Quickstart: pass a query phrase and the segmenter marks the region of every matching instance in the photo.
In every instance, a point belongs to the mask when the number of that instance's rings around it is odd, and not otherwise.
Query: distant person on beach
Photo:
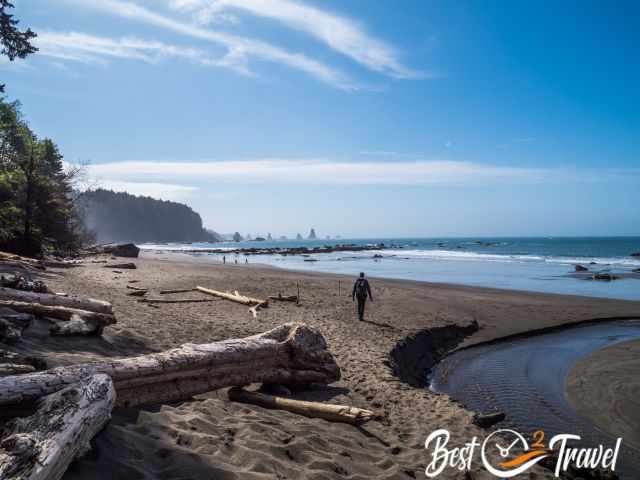
[[[357,307],[358,316],[360,321],[364,321],[364,316],[365,304],[368,296],[371,301],[373,300],[369,283],[365,276],[364,272],[361,272],[359,277],[356,281],[353,288],[352,295],[352,300],[357,299],[358,306]]]

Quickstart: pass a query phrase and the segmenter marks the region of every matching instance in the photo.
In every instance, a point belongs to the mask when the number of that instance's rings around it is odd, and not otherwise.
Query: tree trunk
[[[301,324],[289,323],[265,333],[241,339],[233,339],[207,344],[186,344],[168,351],[136,357],[62,367],[26,375],[0,378],[0,408],[21,402],[33,400],[56,391],[89,375],[104,373],[112,377],[118,396],[117,404],[123,406],[184,400],[198,394],[224,387],[245,385],[256,382],[291,384],[300,383],[330,383],[340,379],[340,370],[330,352],[322,335],[316,330]]]
[[[90,441],[104,426],[110,418],[115,402],[115,393],[112,381],[107,375],[94,375],[43,398],[36,413],[28,417],[15,419],[6,425],[0,437],[0,477],[4,480],[59,480],[64,474],[71,462],[88,451],[90,447]]]
[[[70,296],[63,296],[52,294],[31,292],[7,288],[0,288],[0,300],[14,300],[22,302],[37,303],[47,306],[59,306],[83,310],[105,314],[112,314],[112,305],[108,302],[91,298],[76,297]]]
[[[217,291],[199,286],[197,286],[196,289],[204,293],[229,300],[246,305],[253,306],[259,305],[264,306],[268,306],[268,302],[269,301],[240,295],[237,291],[233,293]]]
[[[285,398],[270,395],[257,392],[250,392],[240,388],[235,387],[229,390],[228,395],[230,400],[245,403],[253,404],[266,408],[283,410],[298,414],[312,418],[321,418],[328,421],[354,424],[358,425],[373,419],[375,416],[374,412],[367,410],[349,406],[327,404],[316,402],[311,402]]]

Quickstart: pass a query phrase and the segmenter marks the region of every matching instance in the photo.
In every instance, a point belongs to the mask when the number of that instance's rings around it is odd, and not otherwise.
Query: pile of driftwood
[[[0,411],[8,411],[18,406],[33,405],[32,415],[11,420],[0,435],[0,479],[59,479],[71,461],[87,451],[90,439],[108,422],[113,406],[131,406],[189,399],[194,395],[229,386],[244,386],[252,383],[287,384],[331,383],[340,379],[340,371],[320,332],[301,324],[285,324],[263,334],[201,345],[189,344],[163,352],[128,358],[69,366],[0,378]],[[229,391],[230,400],[252,403],[271,408],[278,408],[309,416],[356,424],[372,419],[373,412],[352,407],[303,402],[237,389]]]
[[[14,335],[16,329],[24,329],[29,325],[28,317],[17,315],[22,314],[43,317],[51,322],[50,333],[57,335],[101,335],[105,326],[116,323],[111,304],[107,302],[90,298],[24,291],[4,287],[0,287],[0,306],[13,314],[0,314],[0,320],[11,321]]]

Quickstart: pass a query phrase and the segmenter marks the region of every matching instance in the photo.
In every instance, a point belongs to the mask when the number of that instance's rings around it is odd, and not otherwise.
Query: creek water
[[[576,361],[596,351],[616,343],[640,337],[640,324],[640,320],[615,321],[571,327],[528,337],[518,337],[460,350],[446,357],[434,369],[430,377],[430,387],[433,391],[445,393],[471,410],[483,413],[501,411],[506,413],[506,419],[494,428],[514,428],[529,438],[536,430],[544,430],[547,440],[556,434],[567,433],[581,435],[581,445],[589,447],[602,444],[606,447],[615,446],[615,438],[599,429],[587,419],[577,414],[570,405],[565,394],[566,379]],[[640,452],[625,445],[623,440],[616,472],[622,479],[640,479]]]

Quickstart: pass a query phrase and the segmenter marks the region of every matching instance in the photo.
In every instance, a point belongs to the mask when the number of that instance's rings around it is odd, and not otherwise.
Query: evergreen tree
[[[45,250],[69,251],[78,248],[80,241],[79,225],[74,218],[74,208],[71,194],[72,190],[73,174],[66,173],[62,162],[63,158],[54,142],[49,139],[39,140],[21,117],[19,102],[8,103],[0,98],[0,249],[12,251],[28,255],[40,254]]]
[[[19,21],[6,11],[15,7],[10,0],[0,0],[0,43],[1,47],[0,54],[5,55],[11,62],[16,58],[24,58],[28,55],[37,51],[37,48],[31,44],[31,40],[37,36],[36,33],[29,29],[21,32],[17,27]],[[0,87],[0,92],[4,92],[5,85],[3,83]]]

